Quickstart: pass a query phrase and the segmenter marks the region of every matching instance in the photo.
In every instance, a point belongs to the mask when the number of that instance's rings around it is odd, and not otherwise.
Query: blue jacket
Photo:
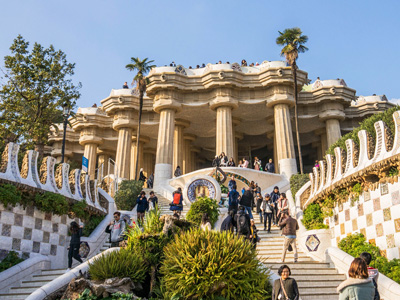
[[[238,204],[239,193],[234,189],[230,191],[228,195],[229,199],[229,206],[237,206]]]
[[[145,197],[142,199],[141,200],[140,195],[137,199],[137,212],[144,213],[146,211],[148,211],[149,207],[148,202],[146,197]]]

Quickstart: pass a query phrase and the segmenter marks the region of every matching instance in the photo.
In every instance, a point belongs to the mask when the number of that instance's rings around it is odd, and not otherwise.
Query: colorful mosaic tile
[[[376,246],[376,240],[375,239],[371,239],[367,242],[370,242],[368,243]]]
[[[45,243],[49,243],[50,233],[48,232],[43,232],[43,242]]]
[[[340,240],[340,239],[339,235],[337,238],[336,236],[336,243],[339,244]]]
[[[358,207],[358,216],[363,216],[364,214],[363,204],[358,204],[357,209]]]
[[[42,228],[42,221],[44,220],[37,218],[35,218],[35,229],[41,230]]]
[[[390,208],[385,208],[387,209],[383,209],[384,222],[385,221],[390,221],[391,219],[391,212]]]
[[[15,250],[19,251],[21,246],[21,239],[13,238],[12,241],[12,249]]]
[[[51,212],[49,213],[46,212],[45,215],[45,220],[47,220],[51,221],[52,217],[52,213]]]
[[[377,198],[373,199],[373,205],[374,211],[377,211],[381,209],[380,202],[380,198]]]
[[[395,247],[395,243],[394,234],[390,234],[386,236],[387,247],[388,249],[391,248]]]
[[[23,215],[21,214],[14,214],[14,225],[18,226],[22,226],[23,220]]]
[[[341,235],[345,234],[345,224],[343,223],[340,224],[340,229]]]
[[[353,219],[352,222],[352,228],[353,232],[358,230],[357,219]]]
[[[391,194],[392,204],[395,205],[400,204],[400,191],[398,190],[392,193]]]
[[[28,206],[26,209],[26,215],[29,216],[33,217],[34,215],[34,206]]]
[[[384,195],[388,194],[388,183],[381,183],[380,185],[380,189],[381,195]]]
[[[386,250],[381,250],[380,252],[381,256],[383,256],[387,258],[387,255]]]
[[[395,219],[394,221],[395,229],[396,232],[400,232],[400,217],[399,219]]]
[[[10,237],[11,235],[11,225],[5,224],[3,224],[2,227],[2,231],[1,235],[4,236]]]
[[[366,217],[367,228],[369,226],[371,226],[373,225],[372,213],[371,214],[367,214]]]
[[[337,225],[339,224],[339,217],[336,213],[334,216],[334,220],[336,226]]]
[[[366,230],[367,229],[364,228],[360,229],[360,233],[363,234],[364,237],[366,237]]]
[[[31,240],[32,238],[32,228],[24,228],[24,232],[23,239],[27,240]]]
[[[37,253],[41,252],[40,251],[40,242],[33,242],[33,247],[32,252]]]
[[[380,224],[376,224],[376,233],[377,237],[379,237],[383,236],[383,226],[380,222]]]
[[[346,210],[345,211],[345,221],[349,221],[350,219],[350,210],[348,209]]]
[[[343,204],[341,203],[340,202],[338,206],[339,212],[342,212],[343,210]]]
[[[370,191],[366,191],[368,192],[364,192],[364,201],[368,201],[372,199],[371,198]]]
[[[317,251],[320,244],[320,241],[316,235],[309,235],[306,240],[305,244],[308,250],[308,251],[312,252]]]

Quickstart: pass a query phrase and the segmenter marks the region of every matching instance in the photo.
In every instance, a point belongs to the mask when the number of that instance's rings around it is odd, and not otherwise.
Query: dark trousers
[[[229,205],[228,211],[232,211],[234,216],[235,215],[236,215],[238,210],[238,206],[237,204],[235,205]]]
[[[266,228],[267,222],[268,219],[268,232],[272,231],[271,230],[271,222],[273,217],[273,213],[272,212],[270,213],[264,213],[264,228]]]
[[[273,217],[272,215],[273,223],[277,225],[278,225],[277,211],[278,211],[277,207],[275,206],[273,209]]]
[[[79,254],[79,252],[80,244],[70,244],[69,250],[68,253],[68,268],[71,268],[72,266],[72,258],[73,258],[79,262],[81,263],[83,262]]]

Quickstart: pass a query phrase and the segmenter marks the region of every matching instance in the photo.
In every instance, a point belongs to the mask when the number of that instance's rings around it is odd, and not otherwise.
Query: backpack
[[[247,235],[249,231],[249,225],[246,216],[247,215],[243,212],[244,213],[240,213],[237,220],[237,232],[242,235]]]
[[[180,204],[181,194],[179,193],[175,193],[173,197],[173,203],[174,205],[178,205]]]

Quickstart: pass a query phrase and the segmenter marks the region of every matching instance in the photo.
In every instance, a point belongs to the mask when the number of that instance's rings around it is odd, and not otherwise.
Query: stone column
[[[193,140],[194,142],[195,138],[195,135],[185,134],[183,140],[184,138],[184,150],[183,163],[182,174],[186,174],[191,172],[192,170],[191,145]]]
[[[156,100],[158,101],[154,104],[154,110],[160,114],[159,128],[158,132],[157,147],[156,157],[155,174],[154,187],[156,191],[159,185],[164,184],[162,183],[171,178],[173,173],[172,167],[173,159],[173,144],[174,138],[175,116],[176,111],[180,108],[180,104],[173,100],[167,99]]]
[[[132,136],[133,128],[135,127],[133,115],[133,111],[127,110],[118,110],[114,116],[113,129],[118,131],[118,141],[117,145],[115,165],[117,172],[119,178],[129,179],[130,177],[131,158]]]
[[[87,158],[89,162],[88,167],[88,174],[91,180],[95,179],[95,173],[97,158],[97,148],[98,144],[94,143],[86,143],[84,146],[84,157],[86,157]]]
[[[217,116],[216,119],[216,155],[220,155],[223,151],[227,157],[232,157],[234,149],[232,123],[232,107],[228,106],[221,106],[216,109]]]
[[[102,152],[104,153],[100,153],[98,157],[98,164],[99,168],[103,163],[103,177],[107,176],[109,174],[108,165],[109,160],[110,156],[109,154]]]
[[[341,137],[341,133],[340,124],[338,119],[330,119],[326,120],[326,130],[327,148],[328,148],[334,143]]]
[[[80,145],[84,146],[84,152],[83,156],[87,158],[88,160],[88,173],[90,177],[90,179],[95,179],[95,172],[97,160],[97,149],[100,144],[102,144],[103,140],[97,136],[96,129],[93,127],[89,128],[85,128],[85,129],[81,131],[81,136],[79,140]]]
[[[136,161],[137,150],[136,147],[136,137],[135,135],[132,139],[131,160],[130,177],[131,181],[135,179]],[[140,168],[144,169],[144,165],[143,150],[144,144],[148,143],[151,140],[147,137],[143,136],[140,137],[139,147],[138,174],[137,173],[138,177],[140,172]]]
[[[183,170],[183,165],[184,149],[184,145],[183,132],[184,128],[188,127],[190,124],[189,122],[181,119],[176,119],[175,122],[174,136],[173,155],[173,170],[175,170],[177,166],[180,166],[181,170]]]
[[[291,175],[297,173],[297,167],[295,154],[294,147],[293,136],[290,117],[289,104],[284,102],[282,103],[278,102],[278,103],[274,105],[274,109],[275,141],[276,145],[275,147],[276,151],[277,161],[275,161],[275,166],[279,165],[278,166],[281,174],[285,175],[289,179]]]
[[[154,173],[153,164],[153,153],[150,153],[145,151],[143,157],[143,168],[146,174],[148,174],[145,176],[149,177],[151,173]]]

